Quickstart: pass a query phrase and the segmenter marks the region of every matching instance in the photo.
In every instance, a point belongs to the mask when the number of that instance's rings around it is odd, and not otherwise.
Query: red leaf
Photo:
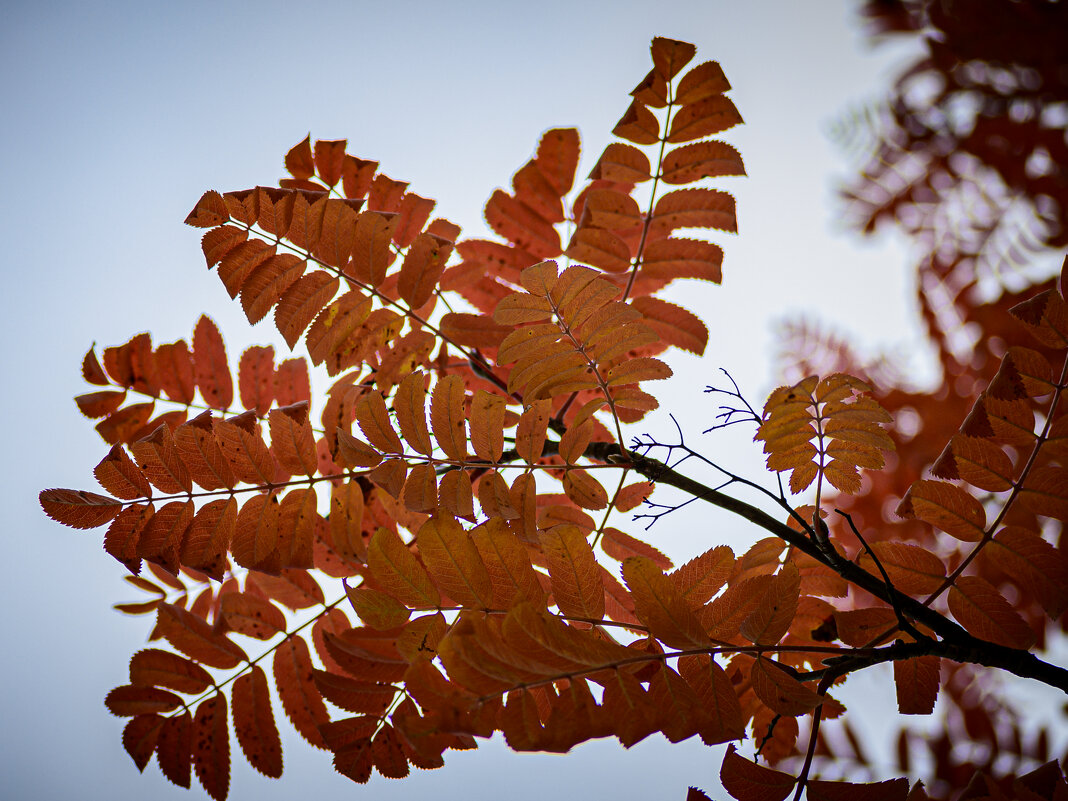
[[[158,714],[146,714],[133,717],[124,728],[122,738],[124,748],[134,761],[140,771],[143,772],[155,751],[160,731],[165,719]]]
[[[138,652],[132,657],[130,664],[130,680],[132,685],[166,687],[185,693],[201,693],[213,682],[211,676],[196,662],[176,654],[158,649],[146,649]]]
[[[133,716],[169,712],[181,706],[182,702],[180,697],[168,691],[152,687],[125,685],[114,689],[109,692],[105,700],[105,704],[110,712],[117,716]]]
[[[196,711],[193,723],[193,745],[192,758],[197,777],[202,786],[209,795],[217,801],[225,799],[228,793],[230,778],[230,764],[229,737],[225,696],[220,692],[213,697],[201,702]]]
[[[290,721],[303,738],[315,747],[326,749],[327,745],[319,731],[319,726],[329,721],[329,716],[314,682],[314,671],[307,644],[301,637],[295,636],[286,639],[276,649],[273,661],[274,676],[283,707]]]
[[[242,649],[222,635],[215,633],[210,625],[201,618],[193,613],[170,604],[162,603],[158,606],[157,629],[171,645],[202,664],[222,669],[231,669],[248,658]]]
[[[233,684],[232,701],[235,733],[240,747],[253,768],[271,778],[281,777],[283,769],[282,750],[278,729],[275,724],[266,676],[262,669],[256,664],[251,671],[238,677]]]
[[[901,714],[914,714],[925,715],[933,712],[940,685],[940,659],[935,656],[923,656],[894,662],[894,676],[899,710]]]
[[[157,759],[161,770],[167,779],[180,787],[190,788],[192,765],[192,718],[187,711],[178,716],[166,718],[160,727],[156,747]]]

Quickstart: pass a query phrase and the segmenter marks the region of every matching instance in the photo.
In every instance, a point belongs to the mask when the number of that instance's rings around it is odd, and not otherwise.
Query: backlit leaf
[[[197,385],[206,404],[212,408],[224,410],[230,407],[233,401],[233,384],[222,338],[215,323],[208,317],[202,316],[195,327],[193,339],[193,362]]]
[[[738,755],[732,743],[728,748],[721,767],[720,778],[724,788],[738,801],[783,801],[790,793],[796,782],[793,776],[758,765]]]
[[[409,607],[432,608],[439,605],[441,596],[426,571],[396,533],[380,527],[369,542],[367,560],[369,569],[383,589]]]
[[[635,613],[656,637],[668,645],[682,650],[707,643],[708,639],[692,609],[679,594],[675,586],[652,560],[641,557],[631,557],[624,561],[622,567],[623,577],[634,598]]]
[[[587,539],[578,526],[560,525],[541,533],[541,542],[551,580],[553,596],[562,613],[590,619],[601,619],[604,615],[605,604],[604,591],[595,557]]]
[[[933,712],[940,685],[940,659],[935,656],[922,656],[894,661],[894,677],[897,695],[898,709],[901,714],[912,714],[925,715]]]
[[[218,801],[226,798],[229,789],[230,773],[229,733],[227,724],[226,703],[225,696],[220,692],[214,696],[201,702],[198,706],[193,720],[193,748],[192,752],[193,764],[198,780],[209,795]]]
[[[476,547],[468,535],[453,517],[430,517],[419,529],[417,537],[420,553],[427,570],[444,593],[464,606],[485,609],[492,607],[493,596],[490,577]]]
[[[314,681],[314,670],[307,644],[300,636],[292,636],[284,640],[275,651],[273,659],[273,669],[277,690],[287,716],[299,734],[314,747],[326,749],[326,744],[320,732],[320,726],[330,719]]]
[[[112,498],[79,490],[59,489],[49,489],[40,492],[39,499],[46,514],[54,520],[74,528],[87,529],[98,527],[112,520],[123,508],[122,503]]]
[[[960,540],[977,541],[982,538],[986,524],[986,516],[982,504],[975,498],[957,486],[946,482],[926,480],[920,480],[914,483],[898,507],[897,512],[901,517],[916,517],[935,526]]]
[[[254,665],[250,672],[241,675],[234,681],[232,693],[232,706],[235,733],[242,751],[253,768],[272,779],[282,776],[283,763],[280,737],[274,718],[266,675],[258,665]]]
[[[158,649],[146,649],[137,652],[132,658],[130,664],[130,681],[132,685],[155,687],[165,687],[185,693],[201,693],[212,683],[211,676],[196,662],[176,654]]]
[[[948,599],[950,610],[959,623],[970,633],[982,639],[1012,648],[1028,649],[1035,642],[1035,635],[1030,626],[998,591],[985,580],[977,576],[961,576],[950,589]]]

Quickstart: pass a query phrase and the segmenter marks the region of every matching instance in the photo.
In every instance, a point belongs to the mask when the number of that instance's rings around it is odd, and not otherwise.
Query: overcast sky
[[[5,288],[1,293],[4,443],[0,581],[7,634],[0,663],[0,793],[6,798],[157,799],[203,797],[169,786],[153,763],[141,777],[119,744],[122,724],[102,706],[107,690],[125,682],[128,657],[145,643],[150,621],[112,612],[111,603],[138,598],[101,547],[102,529],[81,533],[47,521],[35,500],[40,488],[94,488],[91,470],[107,449],[70,399],[86,390],[77,368],[89,344],[116,345],[145,329],[159,342],[188,336],[202,311],[221,324],[233,362],[248,344],[281,341],[269,321],[251,330],[214,275],[205,271],[197,232],[180,224],[202,192],[273,184],[282,174],[282,154],[302,138],[348,138],[353,155],[379,160],[385,173],[440,201],[436,212],[479,234],[484,200],[530,157],[542,130],[575,124],[583,134],[583,177],[606,144],[633,87],[649,70],[648,41],[657,34],[696,43],[699,59],[721,62],[746,125],[728,135],[744,157],[750,177],[719,182],[737,196],[740,234],[714,237],[726,251],[723,287],[686,285],[668,295],[707,319],[712,337],[705,358],[671,357],[677,376],[660,392],[689,433],[708,427],[712,407],[700,390],[727,367],[756,404],[774,386],[772,322],[790,316],[818,317],[867,348],[910,348],[916,340],[907,255],[888,238],[863,243],[836,223],[835,183],[849,168],[825,131],[845,111],[878,98],[901,63],[902,49],[868,49],[847,1],[678,2],[302,2],[54,3],[5,2],[0,9],[0,149],[5,187],[0,198]],[[568,756],[513,755],[497,742],[470,754],[450,754],[445,769],[360,788],[334,773],[328,756],[303,745],[283,722],[287,776],[279,783],[258,777],[235,750],[231,799],[267,799],[336,792],[379,799],[577,797],[631,797],[682,798],[689,783],[714,791],[722,752],[693,742],[671,747],[657,735],[626,753],[614,740],[584,745]],[[683,560],[723,540],[744,549],[745,537],[735,524],[681,512],[651,532],[659,547]],[[745,466],[761,464],[753,446],[709,441],[708,447]],[[671,423],[661,415],[642,427],[668,435]]]

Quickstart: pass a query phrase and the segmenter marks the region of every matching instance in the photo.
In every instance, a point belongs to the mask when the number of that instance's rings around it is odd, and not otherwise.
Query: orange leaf
[[[347,711],[370,715],[379,715],[387,709],[396,695],[397,689],[389,685],[360,681],[332,673],[316,670],[314,674],[315,683],[324,699]]]
[[[656,72],[670,82],[693,57],[696,52],[696,47],[689,43],[656,36],[651,43],[651,52]]]
[[[384,528],[379,528],[371,539],[368,548],[367,564],[373,576],[385,591],[409,607],[422,608],[434,608],[440,604],[440,594],[424,568],[396,533]]]
[[[210,190],[200,198],[194,208],[185,219],[185,224],[195,227],[210,228],[223,224],[229,220],[229,213],[222,195],[218,191]]]
[[[402,497],[405,506],[413,512],[429,514],[435,511],[438,505],[438,494],[436,470],[435,465],[431,463],[421,463],[415,465],[411,470],[405,482]]]
[[[839,639],[848,645],[856,647],[865,647],[873,640],[896,628],[898,623],[896,615],[893,610],[886,606],[833,612]]]
[[[428,456],[432,454],[433,450],[427,425],[425,406],[426,401],[425,376],[420,370],[409,374],[400,383],[393,398],[393,406],[401,434],[406,442],[420,453]]]
[[[534,162],[556,193],[561,196],[567,193],[572,187],[579,160],[580,146],[578,130],[571,128],[554,128],[546,131],[539,141]]]
[[[806,713],[822,703],[823,698],[810,688],[791,676],[775,662],[759,656],[749,674],[753,689],[759,699],[776,713],[792,717]]]
[[[506,403],[505,398],[480,389],[476,391],[471,403],[470,420],[470,438],[472,447],[479,458],[492,463],[498,462],[503,454],[504,447],[503,436],[505,408]]]
[[[660,142],[660,131],[659,122],[654,114],[641,103],[635,100],[614,127],[612,133],[617,136],[639,145],[650,145]]]
[[[352,588],[346,587],[347,596],[354,610],[363,622],[372,628],[379,630],[387,630],[397,628],[407,622],[410,616],[410,610],[392,596],[378,590],[368,587],[360,587]]]
[[[523,411],[517,427],[515,447],[521,458],[532,464],[538,461],[541,457],[546,437],[548,421],[551,413],[552,399],[543,399],[532,403]]]
[[[916,517],[963,541],[978,541],[982,539],[986,523],[985,510],[980,502],[961,488],[947,482],[924,480],[919,480],[912,485],[897,508],[898,515],[905,517]]]
[[[796,615],[800,588],[800,578],[797,568],[792,564],[786,564],[779,573],[773,577],[756,608],[741,622],[740,634],[755,644],[775,644],[785,635]]]
[[[49,489],[41,492],[39,498],[42,508],[49,517],[73,528],[86,529],[98,527],[112,520],[123,508],[122,503],[112,498],[78,490],[60,489]]]
[[[412,192],[406,192],[401,200],[396,227],[394,234],[394,243],[401,248],[408,248],[424,228],[436,204],[434,200],[422,197]]]
[[[682,596],[693,609],[699,607],[708,601],[718,591],[731,575],[734,565],[734,554],[728,546],[722,545],[713,548],[688,562],[669,575]]]
[[[90,418],[98,418],[107,416],[118,409],[126,399],[126,391],[110,391],[106,390],[86,394],[75,397],[75,401],[81,413]]]
[[[642,381],[666,379],[673,375],[673,371],[663,361],[650,357],[639,357],[625,361],[609,370],[607,376],[607,385],[612,386],[635,383]]]
[[[151,497],[152,491],[145,477],[125,452],[119,445],[115,445],[94,470],[94,475],[103,488],[115,496],[126,500]]]
[[[245,412],[227,419],[215,419],[211,421],[213,431],[221,451],[228,463],[231,470],[236,478],[247,483],[260,485],[271,484],[275,477],[276,469],[275,462],[262,438],[261,430],[253,412]]]
[[[231,468],[227,457],[223,452],[215,435],[212,414],[209,410],[178,426],[173,431],[174,443],[178,453],[190,474],[191,479],[201,487],[208,490],[233,487],[238,481]]]
[[[571,259],[577,262],[594,266],[611,273],[622,273],[631,268],[631,251],[623,240],[611,231],[599,228],[579,228],[573,234],[565,253]]]
[[[384,724],[373,738],[372,745],[372,750],[375,766],[380,774],[388,778],[405,778],[409,772],[409,765],[402,749],[400,741],[392,726]]]
[[[530,561],[526,548],[509,528],[507,522],[500,518],[492,518],[467,533],[476,547],[489,576],[493,591],[493,608],[505,608],[513,604],[517,599],[543,605],[545,594]]]
[[[275,320],[276,326],[291,349],[295,346],[300,337],[327,303],[335,296],[340,285],[339,279],[324,271],[318,270],[303,275],[297,280],[285,289],[275,310]]]
[[[490,227],[506,240],[527,251],[537,258],[547,259],[560,255],[561,250],[559,237],[553,225],[513,196],[496,189],[485,206],[485,218]]]
[[[258,323],[277,304],[290,287],[299,280],[307,268],[307,262],[295,254],[283,253],[272,257],[256,266],[241,286],[240,295],[241,305],[250,323]]]
[[[704,655],[680,657],[678,664],[679,672],[696,692],[706,715],[706,721],[698,732],[703,742],[708,745],[742,738],[745,728],[738,696],[730,679],[716,661]]]
[[[961,576],[957,580],[947,596],[950,610],[959,623],[971,634],[982,639],[1011,648],[1028,649],[1035,643],[1035,633],[1027,623],[1000,593],[984,579],[976,576]]]
[[[674,143],[688,142],[727,130],[743,122],[738,110],[730,99],[721,95],[715,95],[682,107],[672,120],[667,142]]]
[[[403,453],[403,445],[392,425],[382,395],[377,392],[371,391],[361,397],[356,406],[356,418],[359,425],[364,434],[375,448],[382,452],[397,454]]]
[[[258,665],[254,665],[251,671],[240,676],[234,681],[231,700],[233,712],[235,733],[240,747],[252,767],[268,777],[277,778],[282,775],[283,766],[281,742],[273,714],[266,675]]]
[[[558,525],[540,534],[541,543],[551,581],[552,591],[555,602],[563,614],[598,620],[604,617],[605,603],[604,590],[595,556],[584,534],[578,527],[570,525]]]
[[[226,499],[218,499],[210,502],[201,507],[183,536],[180,552],[180,560],[183,565],[200,570],[219,580],[227,567],[225,556],[229,548],[236,530],[238,507],[237,498],[231,497]]]
[[[709,189],[698,188],[678,190],[665,194],[659,198],[654,209],[654,224],[659,228],[669,230],[695,227],[716,229],[733,233],[737,231],[734,197],[726,193]]]
[[[171,494],[191,491],[192,486],[189,473],[176,448],[174,438],[166,424],[159,426],[148,436],[131,443],[130,449],[146,479],[163,492]]]
[[[684,105],[692,104],[709,97],[729,91],[731,87],[717,62],[711,61],[697,65],[687,72],[678,83],[675,99],[677,103]]]
[[[245,350],[240,359],[238,369],[238,385],[241,402],[246,410],[255,410],[258,415],[266,415],[274,399],[274,349],[270,346],[263,347],[253,346]]]
[[[447,339],[462,347],[487,348],[497,348],[504,337],[512,330],[510,326],[503,326],[497,323],[491,315],[449,312],[443,316],[440,323],[440,330]]]
[[[694,613],[678,593],[676,587],[652,560],[641,557],[630,557],[622,563],[622,576],[634,598],[635,614],[649,628],[650,633],[671,647],[685,649],[707,644],[709,641]]]
[[[600,543],[602,549],[608,556],[621,562],[630,557],[643,557],[648,559],[662,570],[671,569],[672,563],[670,559],[654,547],[619,530],[612,527],[605,527]]]
[[[1068,605],[1068,560],[1062,552],[1034,532],[1018,526],[1007,526],[999,531],[993,540],[980,554],[1002,570],[1007,573],[1020,585],[1031,589],[1051,619],[1059,617]]]
[[[703,354],[708,340],[708,329],[700,318],[680,306],[653,297],[640,297],[634,299],[631,304],[643,314],[645,324],[652,328],[662,341],[698,355]]]
[[[738,801],[783,801],[790,793],[796,782],[793,776],[758,765],[738,755],[732,743],[728,748],[721,767],[720,778],[724,788]]]
[[[590,175],[591,179],[607,180],[622,183],[637,183],[651,179],[651,169],[649,160],[645,153],[633,146],[621,143],[613,143],[608,145]]]
[[[447,458],[462,462],[467,458],[467,435],[465,425],[464,402],[464,388],[463,379],[457,374],[443,376],[439,379],[432,392],[430,418],[434,435]]]
[[[397,289],[399,296],[413,309],[417,309],[429,301],[436,290],[446,262],[452,253],[452,243],[427,233],[421,233],[410,246],[404,258],[398,278]]]
[[[417,542],[422,559],[431,577],[445,594],[464,606],[485,609],[492,608],[492,586],[489,574],[475,546],[468,535],[453,517],[432,517],[421,526],[417,535]]]
[[[934,592],[941,586],[946,574],[946,566],[940,558],[931,552],[916,545],[892,542],[879,542],[870,544],[897,590],[909,594],[917,594]],[[865,551],[860,556],[859,563],[867,572],[882,577],[870,555]]]
[[[287,153],[284,160],[286,170],[296,179],[308,179],[313,177],[315,170],[309,136],[292,148]]]
[[[608,504],[608,495],[603,486],[586,470],[580,468],[568,469],[564,476],[563,485],[565,492],[569,498],[582,508],[594,510],[605,508]]]
[[[271,410],[269,417],[271,440],[271,448],[279,464],[290,473],[311,476],[315,474],[318,468],[318,461],[315,450],[315,444],[308,416],[308,402],[302,401],[298,403]]]
[[[673,149],[666,155],[661,168],[661,177],[668,184],[684,184],[691,183],[705,177],[745,175],[745,169],[740,155],[734,147],[726,143],[715,141],[703,141]]]
[[[238,514],[231,546],[233,558],[241,566],[268,572],[277,572],[282,566],[278,551],[279,531],[279,504],[276,495],[258,494],[249,499],[240,510]]]

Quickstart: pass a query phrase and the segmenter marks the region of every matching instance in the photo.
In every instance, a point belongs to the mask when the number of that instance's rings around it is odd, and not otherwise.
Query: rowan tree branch
[[[976,638],[956,623],[913,598],[887,585],[883,580],[836,554],[823,550],[803,532],[797,531],[757,507],[709,487],[653,458],[625,450],[615,443],[595,442],[586,447],[585,456],[607,462],[629,465],[638,473],[654,483],[674,487],[699,499],[730,512],[779,537],[792,546],[834,570],[845,579],[887,603],[908,617],[924,625],[941,637],[941,641],[914,644],[923,648],[915,655],[932,654],[958,661],[993,667],[1055,687],[1068,694],[1068,670],[1040,659],[1031,652],[1007,647]],[[893,660],[892,654],[879,661]]]

